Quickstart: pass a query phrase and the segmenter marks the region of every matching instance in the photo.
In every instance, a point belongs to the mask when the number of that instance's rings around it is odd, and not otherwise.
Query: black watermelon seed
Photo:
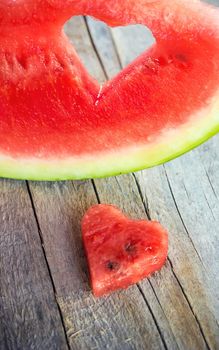
[[[107,261],[106,264],[106,268],[111,271],[118,270],[119,266],[119,263],[114,261]]]

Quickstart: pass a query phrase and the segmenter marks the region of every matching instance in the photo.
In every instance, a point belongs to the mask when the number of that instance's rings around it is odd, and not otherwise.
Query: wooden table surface
[[[141,349],[145,350],[164,349],[196,350],[209,349],[219,349],[219,146],[219,135],[197,149],[165,165],[133,174],[92,181],[77,181],[45,183],[0,180],[0,350],[17,350],[114,349]],[[81,240],[80,221],[87,208],[97,202],[116,204],[133,218],[146,218],[158,220],[168,229],[170,242],[168,261],[161,271],[124,291],[117,292],[109,296],[98,299],[93,298],[90,288],[87,267]],[[89,18],[77,17],[67,23],[66,30],[80,55],[91,73],[101,82],[113,76],[145,47],[152,39],[145,28],[138,26],[110,30],[102,23],[94,21]]]

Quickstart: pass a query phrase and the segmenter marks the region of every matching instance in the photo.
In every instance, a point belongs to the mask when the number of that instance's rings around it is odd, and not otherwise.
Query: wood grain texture
[[[0,182],[0,349],[4,350],[8,349],[12,350],[49,349],[67,349],[65,334],[56,301],[55,300],[53,289],[44,256],[40,239],[30,200],[25,182],[21,182],[2,180]]]

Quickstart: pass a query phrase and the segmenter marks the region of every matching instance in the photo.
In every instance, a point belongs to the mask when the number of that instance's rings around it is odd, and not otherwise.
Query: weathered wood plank
[[[96,64],[97,59],[96,53],[92,48],[92,44],[89,36],[87,33],[86,25],[85,25],[83,17],[77,16],[79,17],[74,17],[73,21],[68,21],[65,26],[65,31],[75,48],[78,53],[80,53],[80,58],[87,68],[96,78],[100,83],[104,82],[105,78],[102,67],[98,64]],[[87,56],[89,51],[89,57]],[[88,62],[89,60],[89,64],[87,64]]]
[[[12,350],[49,349],[68,349],[62,322],[57,305],[53,289],[43,251],[35,219],[33,213],[30,200],[25,182],[21,182],[2,180],[0,182],[0,349],[4,350],[8,349]]]

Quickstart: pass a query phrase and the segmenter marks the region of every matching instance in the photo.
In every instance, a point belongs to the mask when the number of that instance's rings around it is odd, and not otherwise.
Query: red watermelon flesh
[[[125,216],[115,206],[102,204],[91,207],[85,215],[82,221],[82,227],[83,239],[90,271],[92,287],[94,295],[100,296],[118,289],[126,288],[132,284],[136,283],[143,278],[160,269],[163,265],[167,257],[168,243],[168,238],[167,233],[158,222],[146,221],[142,220],[138,221],[129,219]]]
[[[216,133],[219,129],[219,10],[197,1],[165,0],[152,2],[148,0],[130,1],[113,0],[75,1],[46,0],[42,1],[16,1],[4,0],[0,5],[0,176],[40,179],[61,179],[94,177],[126,172],[162,163],[192,148]],[[80,14],[91,15],[111,25],[125,25],[135,23],[145,24],[151,29],[156,39],[156,44],[101,88],[96,80],[89,75],[63,32],[63,23],[72,16]]]

